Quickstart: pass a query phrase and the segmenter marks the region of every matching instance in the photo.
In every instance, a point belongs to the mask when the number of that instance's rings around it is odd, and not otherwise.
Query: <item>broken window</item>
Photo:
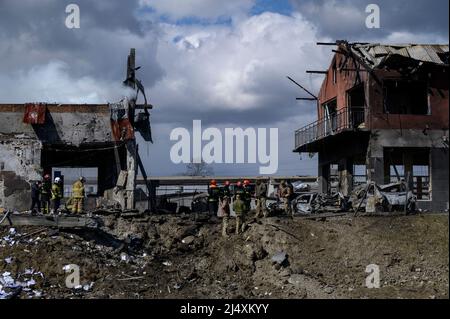
[[[337,68],[336,61],[334,61],[332,69],[333,75],[332,73],[333,79],[333,84],[336,84],[337,82]]]
[[[337,128],[337,99],[334,99],[324,104],[323,105],[325,117],[325,135],[328,135],[334,132]]]
[[[383,82],[384,92],[384,107],[385,113],[392,114],[430,115],[430,112],[428,94],[428,88],[427,83],[419,81],[397,80],[387,80]]]
[[[363,85],[358,85],[347,92],[347,104],[350,111],[351,116],[350,120],[354,128],[360,127],[365,121],[365,115],[364,111],[365,105],[365,91]]]
[[[354,166],[353,164],[353,185],[354,187],[368,183],[367,182],[367,168],[365,164],[363,165],[359,164],[355,164]]]
[[[429,174],[430,169],[429,165],[413,165],[413,175],[414,193],[417,197],[418,200],[431,200],[429,189],[430,191],[430,172]]]
[[[339,186],[339,168],[338,164],[330,164],[330,187],[330,191],[331,193],[335,193],[338,192]]]

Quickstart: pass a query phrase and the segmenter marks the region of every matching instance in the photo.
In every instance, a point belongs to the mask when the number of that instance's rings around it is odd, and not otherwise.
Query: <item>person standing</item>
[[[233,203],[233,209],[236,215],[236,235],[238,235],[244,231],[245,227],[244,225],[245,219],[246,206],[244,202],[241,198],[241,194],[236,194],[236,197]]]
[[[250,212],[251,208],[252,195],[252,191],[250,185],[250,181],[248,180],[244,180],[243,184],[244,196],[242,199],[244,202],[246,207],[246,212],[244,213],[248,214]]]
[[[31,213],[35,213],[36,212],[35,208],[37,207],[37,213],[41,213],[41,194],[42,182],[40,181],[35,181],[31,186],[31,207],[30,209]]]
[[[41,202],[42,212],[47,215],[50,211],[51,203],[50,199],[51,197],[51,189],[52,187],[51,178],[49,174],[45,174],[43,180],[41,191]]]
[[[227,231],[230,214],[230,198],[228,195],[224,195],[222,199],[221,200],[219,209],[220,215],[221,218],[222,216],[222,236],[225,238],[229,237]]]
[[[55,215],[56,214],[60,206],[62,197],[63,197],[62,186],[62,182],[60,177],[56,177],[53,184],[52,183],[51,193],[52,211]]]
[[[220,190],[217,186],[217,184],[215,180],[211,180],[208,190],[208,204],[209,212],[211,216],[215,216],[217,214],[218,210],[220,194]]]
[[[291,199],[293,192],[292,193],[292,188],[284,181],[281,182],[280,192],[280,196],[283,203],[283,207],[284,211],[287,216],[293,216],[291,204]]]
[[[256,213],[255,218],[266,217],[268,216],[268,210],[266,205],[267,193],[267,185],[265,181],[257,180],[256,183],[255,193],[256,201]]]
[[[85,179],[84,177],[80,177],[78,181],[75,182],[72,186],[72,213],[77,214],[83,213],[84,207],[85,187],[84,188]]]

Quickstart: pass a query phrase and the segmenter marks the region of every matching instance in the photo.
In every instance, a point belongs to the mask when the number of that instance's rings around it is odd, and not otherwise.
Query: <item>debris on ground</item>
[[[221,237],[221,220],[205,213],[175,215],[150,215],[134,218],[101,216],[101,229],[61,229],[56,232],[49,228],[44,231],[39,226],[0,227],[0,258],[1,298],[393,298],[448,298],[448,215],[433,214],[406,216],[352,218],[353,214],[329,219],[325,222],[299,218],[271,217],[255,221],[250,219],[247,230],[241,235],[234,235],[234,224],[230,223],[229,238]],[[366,265],[378,264],[382,280],[380,289],[365,288]],[[65,282],[67,274],[63,266],[77,264],[80,270],[80,285],[77,290],[67,288]]]

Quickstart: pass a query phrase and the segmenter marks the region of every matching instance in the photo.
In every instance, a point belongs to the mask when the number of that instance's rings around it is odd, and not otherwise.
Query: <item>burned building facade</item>
[[[150,123],[147,103],[142,85],[135,77],[135,52],[133,48],[128,58],[127,69],[127,77],[124,84],[132,89],[138,89],[135,96],[130,98],[124,97],[120,102],[100,105],[84,104],[69,105],[65,104],[30,103],[26,104],[0,104],[0,209],[24,211],[30,208],[30,186],[35,181],[41,180],[46,173],[53,177],[63,177],[54,168],[86,168],[95,169],[97,174],[95,191],[88,202],[89,208],[95,208],[100,198],[116,203],[123,209],[131,209],[135,208],[136,178],[140,168],[146,184],[145,170],[140,158],[135,133],[139,131],[145,141],[151,141]],[[139,91],[144,93],[145,105],[135,105]]]
[[[399,180],[405,180],[417,197],[417,206],[422,209],[441,211],[448,209],[449,158],[448,154],[449,114],[448,95],[449,82],[448,45],[390,45],[349,43],[340,40],[328,71],[324,71],[325,78],[317,98],[317,121],[300,129],[295,132],[295,152],[304,153],[318,153],[318,172],[319,192],[329,193],[333,186],[345,195],[349,195],[356,184],[371,181],[381,184],[387,184]]]

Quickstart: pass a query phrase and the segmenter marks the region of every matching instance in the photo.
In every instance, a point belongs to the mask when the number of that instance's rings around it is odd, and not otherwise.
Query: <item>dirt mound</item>
[[[0,279],[5,272],[13,279],[23,278],[27,268],[43,275],[18,295],[22,298],[448,298],[448,215],[431,215],[400,217],[331,218],[325,221],[283,218],[270,218],[259,221],[250,221],[244,234],[222,239],[220,220],[200,214],[186,215],[160,215],[137,219],[105,217],[102,231],[58,231],[29,227],[15,229],[15,234],[11,235],[9,227],[0,228]],[[81,287],[70,289],[65,286],[66,274],[62,268],[70,263],[80,266]],[[366,266],[376,264],[380,270],[380,289],[366,288]],[[230,225],[230,234],[235,229]]]

